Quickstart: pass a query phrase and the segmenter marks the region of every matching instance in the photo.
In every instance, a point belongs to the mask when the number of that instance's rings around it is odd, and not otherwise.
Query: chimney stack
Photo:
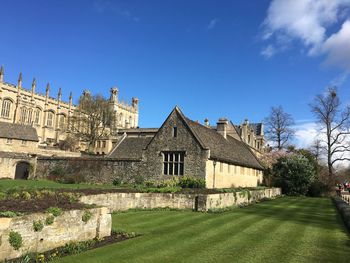
[[[217,123],[217,132],[222,135],[226,140],[227,137],[227,130],[228,120],[225,118],[220,118]]]

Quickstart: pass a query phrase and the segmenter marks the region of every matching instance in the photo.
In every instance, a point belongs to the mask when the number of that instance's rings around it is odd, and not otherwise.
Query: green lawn
[[[84,189],[99,188],[108,189],[113,188],[113,189],[117,188],[112,184],[108,185],[104,185],[82,184],[63,184],[52,181],[44,180],[21,180],[5,179],[1,179],[0,182],[0,191],[6,191],[12,189],[44,189],[42,188],[51,189]]]
[[[143,233],[143,236],[90,251],[78,255],[61,258],[56,262],[141,262],[260,262],[350,262],[350,239],[331,200],[326,198],[291,198],[287,197],[265,202],[244,208],[238,208],[232,211],[218,214],[171,211],[146,211],[121,213],[113,215],[113,226],[116,228]]]

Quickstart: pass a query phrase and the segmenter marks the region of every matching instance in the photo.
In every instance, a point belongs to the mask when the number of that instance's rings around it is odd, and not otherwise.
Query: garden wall
[[[110,236],[112,223],[111,216],[106,208],[102,207],[103,208],[98,208],[83,210],[77,210],[65,211],[60,215],[56,217],[51,225],[45,225],[45,221],[49,214],[47,213],[35,213],[27,215],[10,218],[0,218],[0,261],[4,261],[6,259],[16,258],[31,252],[44,252],[64,245],[69,242],[75,241],[74,242],[90,240],[96,237],[101,238],[106,236]],[[9,235],[11,231],[15,231],[21,235],[23,242],[22,246],[17,250],[14,249],[9,242]],[[44,226],[42,230],[35,232],[33,226],[33,222],[40,220]],[[91,217],[86,223],[81,219],[86,211],[91,212]]]
[[[219,209],[241,204],[246,203],[251,203],[262,199],[263,198],[273,198],[281,195],[281,188],[270,188],[263,190],[258,190],[250,191],[249,195],[247,191],[243,192],[231,193],[209,194],[207,195],[201,194],[189,194],[167,193],[109,193],[103,194],[82,196],[80,201],[86,204],[94,204],[103,206],[109,208],[111,212],[116,211],[124,211],[130,209],[146,209],[161,208],[184,209],[189,209],[197,211],[207,211],[213,209]]]
[[[36,178],[47,178],[54,171],[60,171],[66,179],[70,177],[78,181],[86,181],[92,183],[112,183],[114,178],[119,178],[124,182],[134,181],[135,177],[137,177],[140,169],[141,161],[127,161],[129,160],[122,161],[111,158],[86,157],[78,158],[44,157],[38,157],[36,169]]]

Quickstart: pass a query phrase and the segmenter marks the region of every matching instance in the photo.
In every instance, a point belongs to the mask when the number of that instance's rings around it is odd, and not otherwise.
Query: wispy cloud
[[[266,18],[263,23],[263,28],[262,37],[263,41],[268,42],[267,46],[263,48],[262,55],[266,57],[266,52],[263,52],[273,43],[275,51],[272,55],[276,54],[283,51],[293,43],[301,43],[304,49],[306,49],[309,56],[325,56],[325,64],[338,67],[345,71],[350,72],[350,0],[272,0],[268,9]],[[342,25],[333,33],[327,33],[336,28],[338,24]],[[280,39],[287,40],[281,43]]]
[[[209,24],[207,25],[207,29],[210,30],[214,29],[218,22],[218,19],[216,18],[212,18],[214,19],[210,20]]]
[[[93,8],[96,12],[101,13],[107,13],[109,12],[116,15],[121,17],[125,19],[131,20],[137,22],[140,20],[139,17],[136,16],[132,14],[129,10],[125,9],[122,8],[118,6],[113,2],[112,2],[105,0],[97,0],[93,2]]]
[[[262,49],[261,51],[261,55],[265,57],[267,59],[268,59],[275,55],[277,51],[275,47],[273,45],[269,44],[269,45]]]
[[[343,72],[337,76],[337,77],[332,80],[331,80],[330,84],[333,86],[335,86],[339,87],[343,85],[347,80],[350,74],[350,72],[348,71],[344,71],[346,72]]]

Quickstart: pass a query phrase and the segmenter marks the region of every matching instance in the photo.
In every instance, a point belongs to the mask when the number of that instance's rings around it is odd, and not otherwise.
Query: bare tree
[[[83,95],[79,100],[79,104],[70,121],[71,127],[72,132],[81,140],[87,142],[89,146],[89,150],[92,150],[93,146],[94,146],[96,141],[103,136],[109,135],[111,130],[110,127],[113,117],[113,112],[109,104],[109,101],[104,98],[100,95],[91,96],[89,92],[85,91]]]
[[[320,160],[320,159],[322,152],[323,148],[322,145],[322,141],[319,139],[315,139],[311,145],[310,145],[309,149],[310,151],[314,156],[317,162],[321,161]]]
[[[283,111],[282,105],[277,107],[272,107],[270,114],[266,119],[265,117],[266,132],[267,138],[275,144],[274,147],[280,150],[286,147],[291,139],[293,138],[295,132],[292,126],[294,125],[294,121],[291,115]]]
[[[328,173],[330,177],[333,177],[335,164],[340,161],[350,160],[345,154],[350,151],[350,145],[346,138],[350,133],[349,129],[350,119],[350,107],[348,106],[344,109],[341,108],[341,103],[336,88],[332,87],[333,88],[328,88],[325,94],[320,94],[315,97],[314,102],[310,105],[320,127],[321,133],[325,134],[325,139],[322,140],[323,146],[326,153],[327,159]]]

